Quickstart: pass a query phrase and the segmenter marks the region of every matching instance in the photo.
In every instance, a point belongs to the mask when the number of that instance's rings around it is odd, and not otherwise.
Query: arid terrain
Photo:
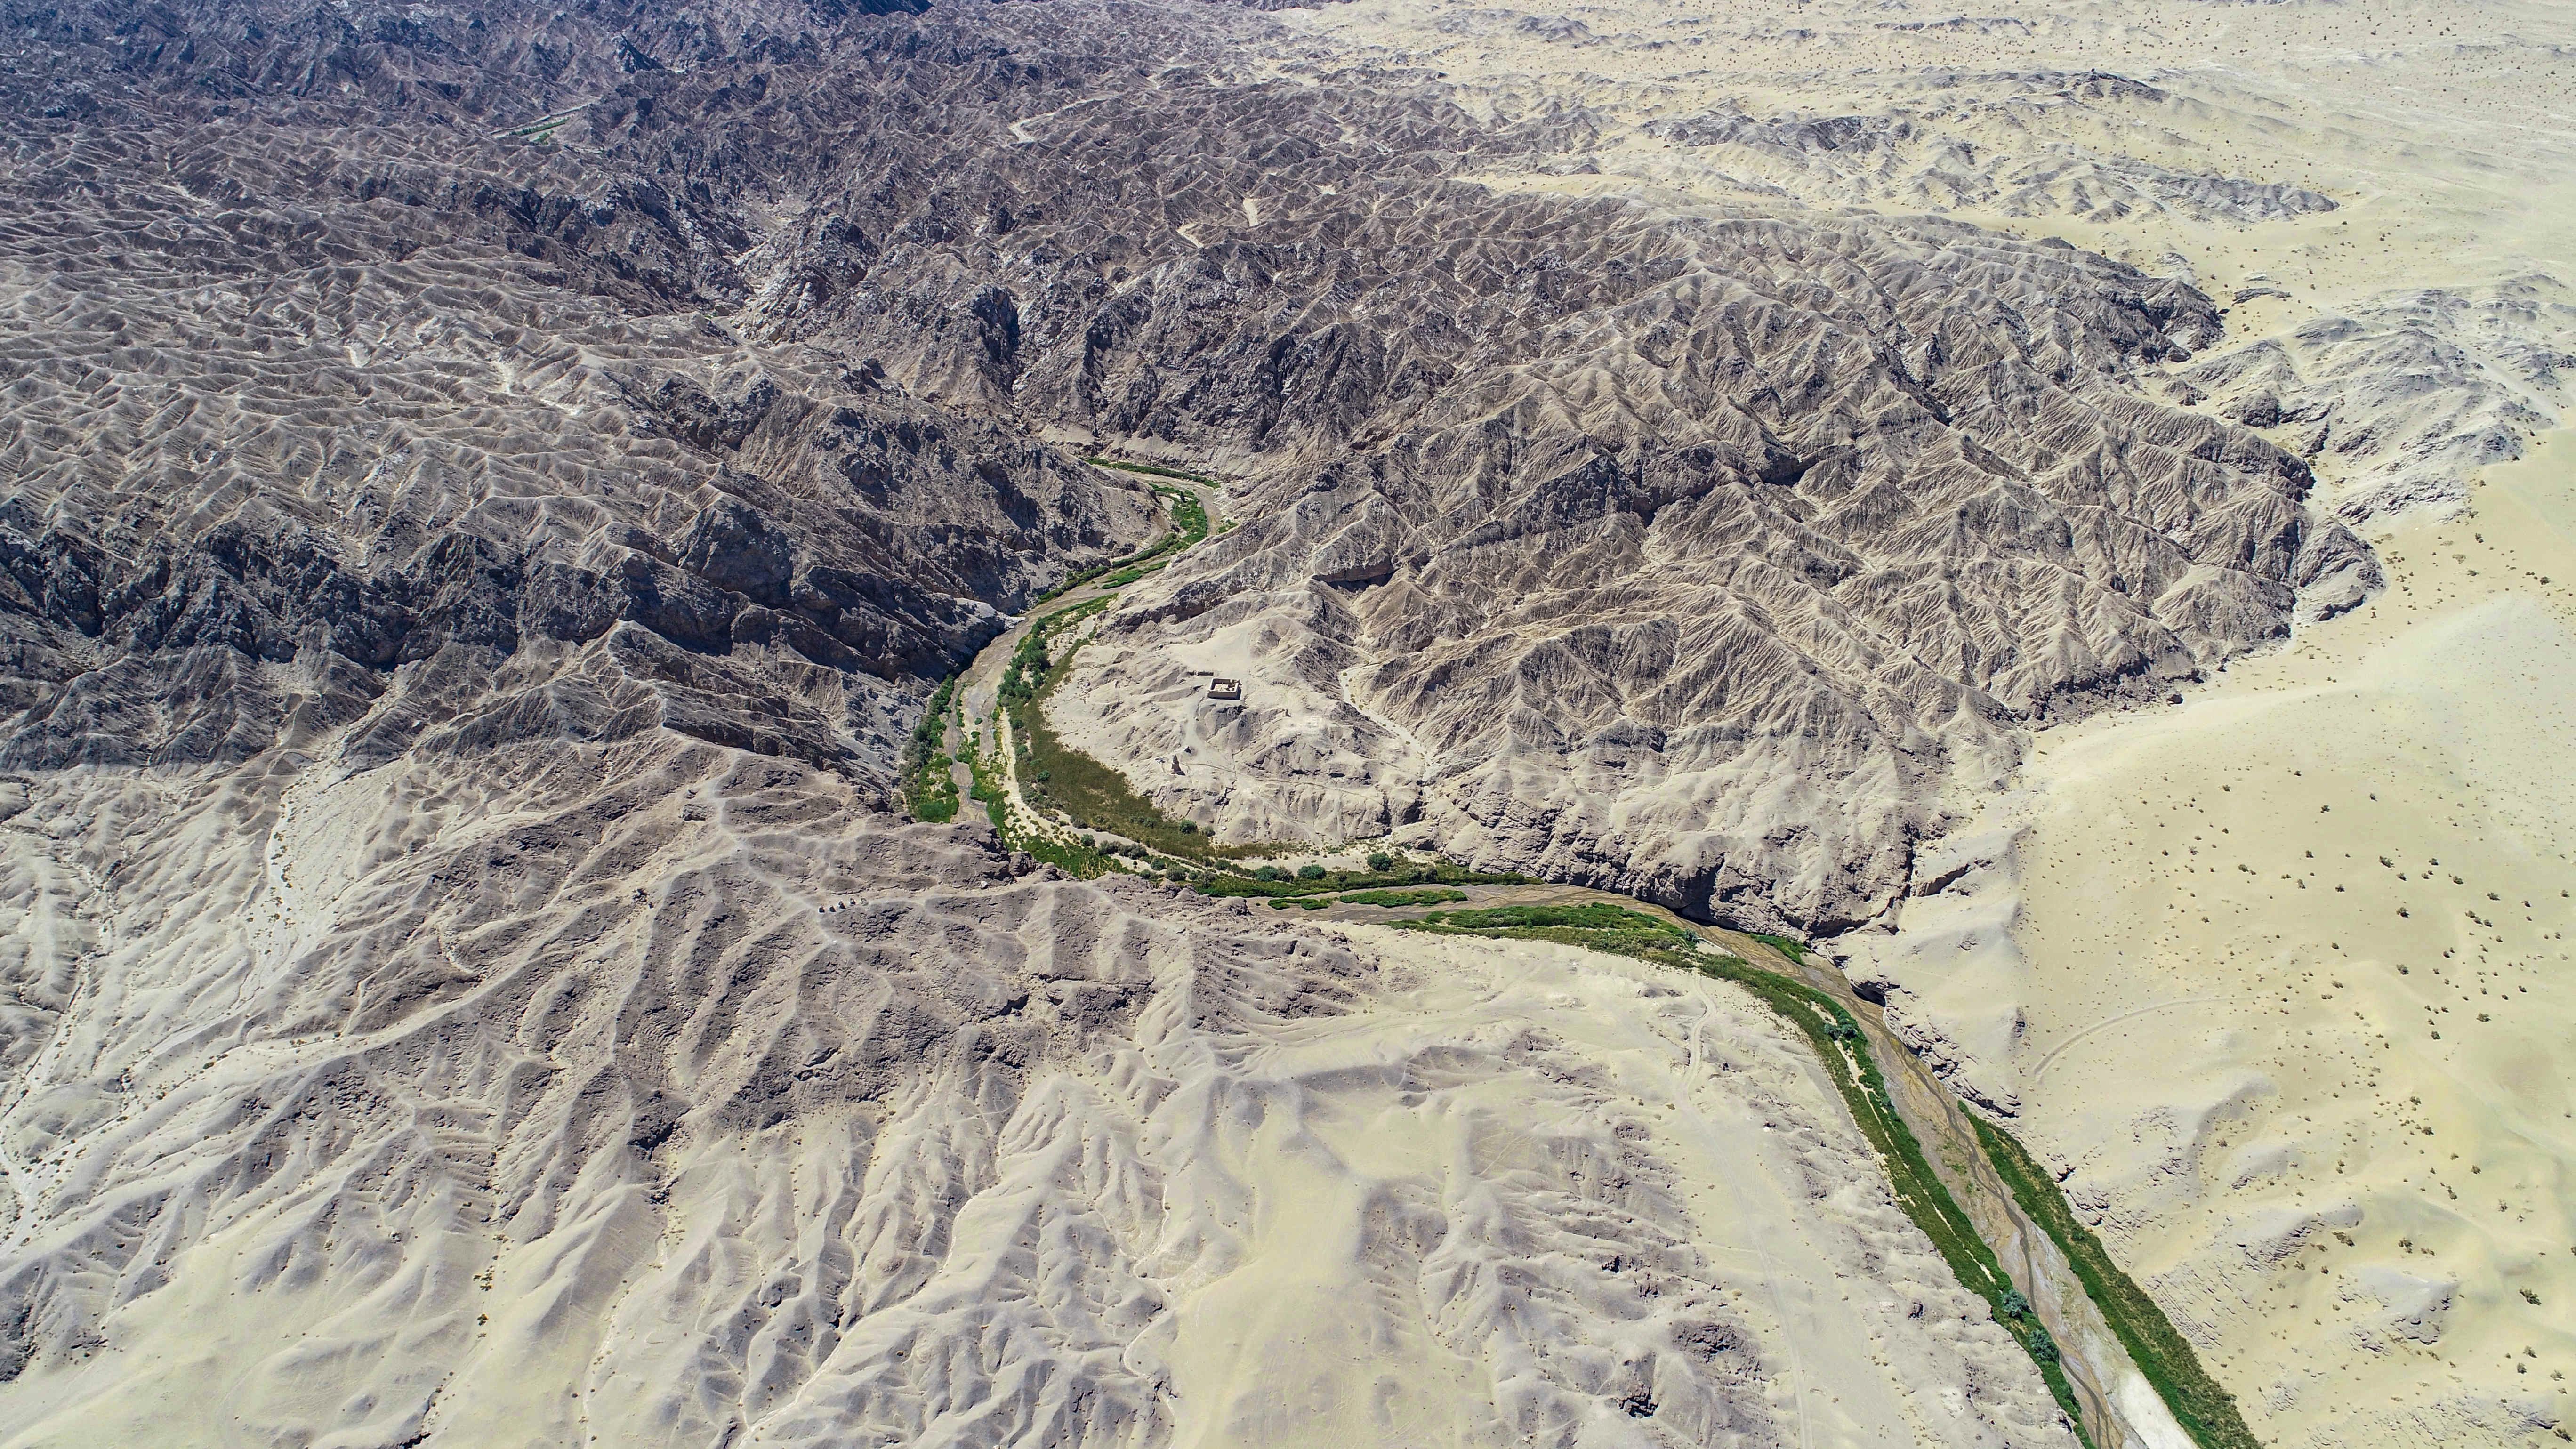
[[[2576,977],[2576,438],[2561,428],[2576,367],[2576,18],[2542,3],[2155,0],[1937,10],[1896,0],[1627,0],[1583,6],[767,0],[168,5],[72,0],[0,9],[0,1445],[596,1445],[2531,1446],[2567,1439],[2576,1356]]]

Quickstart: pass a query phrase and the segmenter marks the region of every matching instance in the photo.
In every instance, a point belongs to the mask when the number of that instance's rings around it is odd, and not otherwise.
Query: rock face
[[[1100,668],[1059,699],[1063,726],[1164,805],[1236,837],[1336,843],[1407,828],[1462,855],[1636,891],[1698,913],[1823,927],[1873,915],[1902,883],[1938,786],[2008,769],[2027,723],[2139,698],[2285,631],[2300,605],[2348,606],[2377,576],[2352,536],[2306,509],[2306,465],[2238,425],[2145,400],[2143,380],[2219,335],[2207,297],[2081,252],[1938,223],[1836,221],[1793,207],[1681,217],[1630,203],[1509,194],[1454,178],[1581,154],[1599,129],[1579,111],[1478,120],[1434,86],[1253,76],[1269,23],[1227,11],[1130,16],[1140,33],[1004,12],[964,19],[663,18],[597,29],[558,55],[541,16],[423,22],[342,37],[346,91],[307,87],[284,128],[214,96],[268,84],[304,23],[207,22],[177,55],[89,28],[37,74],[90,119],[35,119],[20,154],[23,352],[49,358],[13,403],[27,478],[9,524],[19,590],[50,626],[24,641],[27,716],[7,757],[35,765],[251,745],[262,723],[130,714],[71,685],[108,658],[347,659],[365,675],[457,645],[511,658],[522,637],[592,647],[604,672],[564,707],[594,736],[657,722],[744,747],[862,760],[901,725],[868,681],[936,678],[1057,564],[1138,535],[1142,512],[986,418],[1238,472],[1245,528],[1182,564],[1111,623]],[[454,155],[378,122],[355,146],[338,129],[371,105],[449,127],[527,122]],[[1187,669],[1219,658],[1259,684],[1240,712],[1201,721]],[[127,379],[150,340],[214,334],[212,345]],[[1181,68],[1144,69],[1121,35],[1151,32]],[[113,207],[142,225],[132,244],[106,242]]]
[[[1152,436],[1253,472],[1230,506],[1248,522],[1141,594],[1104,629],[1095,671],[1058,696],[1057,722],[1167,808],[1238,838],[1338,842],[1422,826],[1416,837],[1483,860],[1616,887],[1699,913],[1824,927],[1872,915],[1902,879],[1937,787],[1998,776],[2028,723],[2161,694],[2215,660],[2285,635],[2305,593],[2313,612],[2348,606],[2377,582],[2359,541],[2306,507],[2306,464],[2239,426],[2141,398],[2140,373],[2217,335],[2208,299],[2087,255],[1942,225],[1655,217],[1630,204],[1514,203],[1449,186],[1427,189],[1417,212],[1313,221],[1335,248],[1300,247],[1290,200],[1246,201],[1261,223],[1134,289],[1025,375],[1023,397],[1061,386],[1072,423]],[[1253,679],[1241,709],[1209,707],[1193,670]],[[1125,373],[1124,409],[1067,380]],[[1352,251],[1388,258],[1380,276],[1350,275]],[[1258,324],[1212,325],[1213,298]]]
[[[1819,200],[1868,201],[1904,207],[1974,207],[2012,216],[2069,215],[2107,223],[2146,209],[2204,221],[2251,223],[2333,211],[2333,199],[2305,187],[2183,170],[2059,140],[2001,162],[1979,154],[1998,132],[2080,132],[2105,123],[2096,117],[2151,117],[2182,104],[2156,86],[2104,71],[1984,74],[1973,101],[1949,95],[1921,110],[1903,105],[1885,114],[1755,116],[1740,109],[1658,120],[1641,128],[1648,138],[1709,153],[1693,161],[1718,167],[1740,182]]]
[[[25,55],[51,38],[41,21],[19,28],[20,133],[6,168],[8,278],[0,284],[0,347],[10,374],[0,437],[0,633],[10,649],[2,762],[18,768],[243,760],[275,743],[286,697],[319,680],[315,724],[347,723],[383,701],[360,748],[386,759],[426,736],[618,738],[663,725],[727,745],[875,771],[928,685],[953,670],[1069,561],[1115,553],[1151,534],[1142,496],[1009,428],[887,391],[875,364],[822,346],[767,345],[715,317],[741,290],[717,253],[744,238],[640,181],[613,182],[580,202],[544,189],[561,156],[488,135],[493,117],[547,109],[579,75],[520,76],[454,49],[487,29],[463,9],[443,28],[396,21],[339,37],[341,83],[288,87],[272,72],[308,22],[201,13],[181,50],[53,21],[110,52],[94,72]],[[469,725],[438,701],[496,686],[521,705]],[[400,72],[479,76],[478,90]],[[580,245],[539,245],[539,223]]]
[[[1322,198],[1390,176],[1369,208],[1443,227],[1475,193],[1436,181],[1459,149],[1526,147],[1417,96],[1379,99],[1352,141],[1322,99],[1182,73],[1120,111],[1133,35],[1102,15],[871,16],[846,9],[142,11],[102,4],[10,19],[11,150],[0,170],[0,467],[0,772],[0,1417],[11,1443],[1065,1443],[1397,1441],[1789,1444],[1820,1417],[1866,1439],[2046,1446],[2065,1434],[2024,1354],[1945,1273],[1781,1028],[1735,995],[1538,947],[1411,950],[1190,906],[1152,890],[1029,879],[984,836],[887,818],[886,775],[923,694],[1056,576],[1152,535],[1144,495],[1031,435],[1105,428],[1313,471],[1488,343],[1535,360],[1548,335],[1511,321],[1536,296],[1590,296],[1563,268],[1525,294],[1482,258],[1439,354],[1386,346],[1348,306],[1302,331],[1269,314],[1383,247]],[[1308,236],[1273,256],[1200,234],[1265,170],[1293,176]],[[1187,56],[1262,22],[1213,12],[1147,16]],[[1377,1124],[1409,1124],[1435,1152],[1392,1161]],[[1569,237],[1610,215],[1536,207],[1529,220]],[[1418,165],[1369,159],[1408,124]]]
[[[2335,515],[2361,525],[2419,510],[2454,513],[2466,502],[2477,469],[2523,456],[2526,438],[2556,423],[2568,380],[2576,371],[2576,304],[2565,283],[2546,273],[2532,273],[2473,288],[2420,288],[2389,294],[2309,320],[2285,332],[2196,358],[2180,374],[2211,396],[2212,410],[2273,435],[2309,457],[2330,458],[2344,476],[2329,500]],[[2287,298],[2288,293],[2267,286],[2260,294]]]
[[[823,355],[763,353],[701,315],[636,316],[564,290],[497,249],[427,248],[420,236],[313,238],[303,250],[247,246],[263,215],[200,219],[179,189],[147,186],[115,242],[80,205],[45,198],[40,167],[16,176],[18,267],[0,334],[18,378],[7,403],[12,494],[0,514],[16,721],[0,757],[19,767],[237,759],[269,743],[278,693],[250,675],[292,663],[336,682],[319,708],[349,718],[405,667],[477,670],[546,653],[557,668],[601,671],[562,700],[562,726],[597,738],[660,722],[750,748],[757,716],[805,717],[765,735],[767,749],[859,761],[905,693],[956,668],[1064,558],[1103,554],[1147,534],[1148,509],[1073,460],[994,427],[879,392]],[[397,212],[388,220],[428,233],[443,219]],[[229,680],[221,690],[180,684],[187,669]],[[757,711],[713,701],[758,696]]]
[[[1059,723],[1164,806],[1234,837],[1334,844],[1408,828],[1458,854],[1635,891],[1698,913],[1826,927],[1874,915],[1901,884],[1939,786],[1997,777],[2028,723],[2163,693],[2215,660],[2283,636],[2296,614],[2346,608],[2376,584],[2375,566],[2351,534],[2308,510],[2306,464],[2238,425],[2146,399],[2148,376],[2218,339],[2216,305],[2193,290],[2074,250],[1937,223],[1830,221],[1793,206],[1681,217],[1631,203],[1506,194],[1459,179],[1581,154],[1599,129],[1580,112],[1479,120],[1432,86],[1229,79],[1244,61],[1207,43],[1237,20],[1168,39],[1197,69],[1146,74],[1091,32],[991,23],[857,29],[842,42],[861,75],[845,88],[775,80],[745,109],[717,71],[631,76],[556,133],[642,172],[757,180],[770,227],[736,265],[758,330],[866,355],[905,391],[1245,477],[1242,532],[1188,560],[1111,622],[1096,671],[1059,696]],[[1220,663],[1262,685],[1240,713],[1200,720],[1192,670]],[[515,241],[548,256],[591,230],[547,211]],[[928,35],[943,63],[906,64]]]
[[[2164,692],[2208,663],[2286,633],[2304,586],[2367,587],[2375,567],[2350,533],[2305,508],[2306,465],[2238,426],[2140,399],[2128,375],[2213,334],[2206,300],[2077,253],[1935,227],[1653,223],[1607,205],[1528,218],[1575,276],[1630,279],[1506,350],[1491,344],[1439,371],[1410,357],[1420,326],[1387,333],[1369,375],[1440,378],[1411,392],[1383,388],[1348,454],[1270,471],[1240,496],[1244,527],[1183,563],[1111,621],[1098,674],[1060,697],[1056,716],[1166,806],[1242,837],[1337,841],[1426,823],[1432,840],[1481,859],[1614,886],[1686,909],[1828,925],[1869,915],[1904,876],[1929,795],[1955,770],[1989,779],[2008,766],[2027,723]],[[1241,709],[1211,710],[1185,670],[1210,668],[1254,682]],[[1407,280],[1416,308],[1442,306],[1433,281]]]

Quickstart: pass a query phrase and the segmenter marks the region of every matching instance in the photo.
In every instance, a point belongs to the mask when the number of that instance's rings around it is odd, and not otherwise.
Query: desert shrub
[[[1752,939],[1759,941],[1780,952],[1794,962],[1803,965],[1809,948],[1802,942],[1790,937],[1758,932],[1748,933]]]
[[[1397,908],[1432,905],[1469,900],[1466,892],[1445,888],[1428,888],[1409,890],[1376,890],[1352,892],[1338,897],[1344,903]]]

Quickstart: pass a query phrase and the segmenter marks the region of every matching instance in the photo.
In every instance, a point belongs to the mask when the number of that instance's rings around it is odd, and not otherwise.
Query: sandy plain
[[[2309,629],[2292,649],[2232,668],[2180,708],[2047,734],[2013,796],[1956,839],[1955,881],[1907,907],[1899,936],[1861,958],[1983,1095],[2018,1106],[2034,1143],[2072,1173],[2065,1184],[2243,1396],[2260,1433],[2281,1444],[2512,1443],[2559,1427],[2575,1357],[2576,1223],[2568,1204],[2576,1153],[2576,971],[2571,971],[2576,875],[2576,599],[2576,447],[2561,433],[2523,462],[2490,471],[2464,517],[2397,528],[2386,540],[2391,590],[2355,615]]]

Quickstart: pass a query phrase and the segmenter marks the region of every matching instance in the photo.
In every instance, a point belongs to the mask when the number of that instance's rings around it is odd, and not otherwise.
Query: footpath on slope
[[[1077,576],[998,635],[940,695],[916,742],[914,798],[940,800],[924,818],[954,819],[961,795],[974,798],[1003,842],[1080,876],[1133,872],[1278,911],[1413,930],[1551,940],[1641,957],[1737,983],[1806,1035],[1826,1076],[1882,1159],[1897,1201],[1932,1240],[1963,1285],[1988,1300],[1999,1322],[2026,1348],[2083,1442],[2094,1449],[2256,1449],[2230,1397],[2209,1378],[2179,1333],[2073,1214],[2050,1178],[2000,1126],[1974,1117],[1834,966],[1797,941],[1706,926],[1630,896],[1375,855],[1367,874],[1303,866],[1241,869],[1238,859],[1307,854],[1292,847],[1228,847],[1161,829],[1114,832],[1031,795],[1020,772],[1049,687],[1066,673],[1092,619],[1112,605],[1119,591],[1210,535],[1209,479],[1167,469],[1089,460],[1150,475],[1173,508],[1172,528],[1151,548]],[[1050,740],[1051,760],[1072,754]]]

